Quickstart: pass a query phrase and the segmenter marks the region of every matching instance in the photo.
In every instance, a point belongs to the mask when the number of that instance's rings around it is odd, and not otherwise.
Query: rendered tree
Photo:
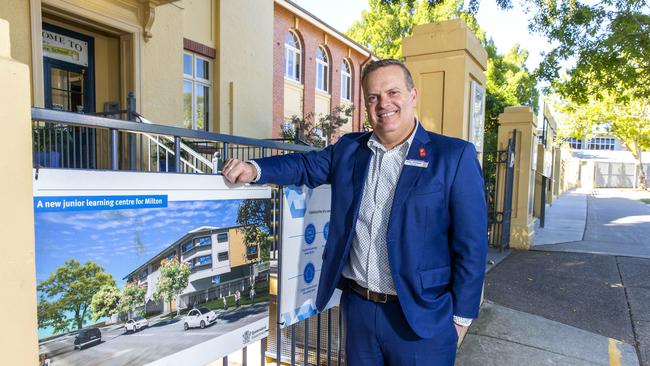
[[[90,305],[94,295],[102,286],[107,285],[116,286],[111,274],[104,272],[103,268],[96,263],[88,261],[83,265],[71,258],[53,272],[49,278],[39,283],[37,287],[39,294],[38,321],[41,328],[49,326],[53,327],[55,333],[83,328],[84,322],[90,318]]]
[[[260,257],[262,261],[268,261],[270,258],[270,246],[272,231],[270,226],[273,222],[273,203],[271,199],[249,199],[242,202],[238,211],[237,219],[237,223],[242,226],[239,230],[244,234],[244,243],[248,246],[255,245],[259,245]]]
[[[131,315],[136,307],[143,304],[145,300],[146,291],[146,287],[142,287],[136,283],[127,283],[122,290],[121,294],[120,305],[121,310],[126,312]]]
[[[177,307],[177,316],[180,312],[179,305],[179,298],[181,293],[189,285],[189,277],[191,270],[186,263],[180,263],[176,257],[170,260],[166,259],[162,259],[160,270],[160,278],[153,296],[156,301],[164,300],[169,303],[175,299]]]
[[[93,296],[91,302],[91,310],[93,321],[97,321],[100,317],[109,317],[119,312],[121,297],[121,292],[115,285],[103,285]]]

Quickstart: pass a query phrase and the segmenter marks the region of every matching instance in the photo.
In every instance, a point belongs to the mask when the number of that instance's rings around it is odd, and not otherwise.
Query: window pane
[[[183,126],[185,128],[192,128],[192,83],[189,81],[184,81],[183,88],[184,117]]]
[[[184,74],[191,75],[192,75],[192,56],[189,54],[184,54],[183,57],[183,69]]]
[[[68,93],[67,92],[54,89],[51,90],[52,94],[52,108],[60,110],[69,111],[68,97]]]
[[[209,63],[208,61],[197,58],[196,61],[196,77],[204,79],[209,80]]]
[[[197,84],[195,89],[196,97],[196,130],[207,130],[208,124],[209,100],[209,87],[203,85]]]
[[[52,67],[51,70],[51,88],[54,88],[64,90],[68,90],[68,74],[66,71]]]

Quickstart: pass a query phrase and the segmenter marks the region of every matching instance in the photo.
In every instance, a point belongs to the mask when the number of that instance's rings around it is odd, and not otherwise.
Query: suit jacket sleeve
[[[332,156],[335,145],[331,145],[320,151],[312,151],[306,154],[300,153],[294,153],[285,155],[281,155],[254,160],[259,165],[261,172],[260,178],[256,183],[260,184],[273,183],[283,185],[305,185],[311,188],[330,183]]]
[[[484,194],[484,186],[481,167],[478,162],[476,152],[473,145],[468,143],[462,151],[450,193],[450,205],[451,223],[449,240],[452,256],[452,295],[454,307],[453,311],[454,315],[467,318],[476,318],[478,315],[483,284],[487,251],[487,212]]]

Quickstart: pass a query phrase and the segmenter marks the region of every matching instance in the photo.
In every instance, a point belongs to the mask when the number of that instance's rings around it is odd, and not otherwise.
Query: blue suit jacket
[[[387,231],[388,253],[392,276],[401,307],[412,330],[421,337],[429,338],[449,327],[453,315],[469,318],[477,318],[484,276],[487,247],[487,218],[482,173],[473,145],[463,140],[428,132],[419,125],[406,159],[419,160],[429,162],[426,168],[404,165],[396,188]],[[261,169],[260,183],[306,185],[313,188],[323,184],[331,184],[332,200],[329,234],[324,253],[316,304],[319,309],[324,308],[340,280],[342,271],[347,262],[354,235],[364,185],[372,152],[367,145],[371,133],[351,133],[345,135],[335,144],[316,152],[278,156],[256,160]],[[421,156],[421,147],[425,156]]]

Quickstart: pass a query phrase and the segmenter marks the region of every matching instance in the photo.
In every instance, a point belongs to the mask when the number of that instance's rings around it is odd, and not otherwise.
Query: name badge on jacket
[[[423,168],[427,168],[429,163],[426,161],[417,160],[411,159],[406,159],[403,165],[412,166]]]

